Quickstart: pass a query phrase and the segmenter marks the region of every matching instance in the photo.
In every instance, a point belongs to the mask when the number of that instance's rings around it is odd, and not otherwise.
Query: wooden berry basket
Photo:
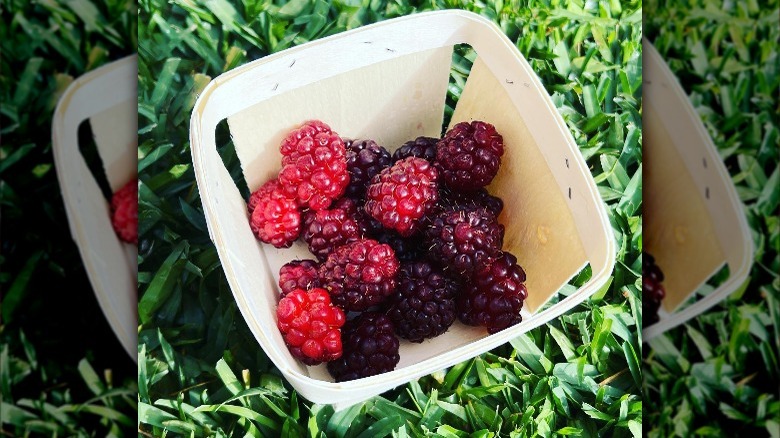
[[[110,207],[79,149],[78,129],[81,124],[88,120],[112,193],[137,176],[137,57],[130,56],[97,69],[76,79],[64,92],[58,103],[53,117],[52,136],[54,161],[72,236],[76,243],[99,305],[123,347],[133,359],[137,359],[137,246],[122,242],[117,236],[111,224]]]
[[[712,140],[679,82],[651,43],[645,40],[643,44],[644,108],[643,123],[644,207],[643,230],[645,251],[653,256],[664,275],[665,298],[659,311],[659,322],[643,329],[643,339],[647,341],[709,309],[746,283],[752,264],[754,249],[751,234],[737,192]],[[695,292],[724,266],[728,267],[729,277],[705,296],[697,297]]]
[[[239,308],[258,342],[293,387],[309,400],[343,407],[481,354],[557,317],[589,297],[606,283],[614,267],[615,245],[605,208],[588,168],[566,126],[530,65],[497,26],[472,12],[439,11],[393,19],[292,48],[252,62],[217,77],[204,90],[193,109],[190,137],[194,168],[208,227]],[[504,249],[513,252],[527,273],[529,297],[525,304],[522,323],[490,336],[483,328],[469,327],[457,322],[445,334],[417,345],[401,341],[400,362],[394,371],[349,382],[335,383],[323,365],[308,368],[290,355],[276,326],[275,310],[278,299],[278,271],[283,263],[298,258],[312,258],[303,242],[282,251],[255,241],[247,221],[246,204],[217,152],[214,129],[226,118],[250,191],[277,175],[280,165],[279,145],[284,135],[307,119],[322,119],[344,138],[372,138],[392,151],[406,141],[422,135],[440,137],[453,45],[469,43],[478,55],[451,122],[479,119],[493,123],[505,139],[506,149],[501,169],[488,190],[504,199],[506,208],[499,219],[506,227]],[[543,305],[589,262],[594,274],[579,290],[542,310]]]

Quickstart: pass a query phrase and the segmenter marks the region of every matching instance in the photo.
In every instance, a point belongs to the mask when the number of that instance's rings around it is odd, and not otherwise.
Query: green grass
[[[343,1],[297,0],[287,3],[258,0],[229,1],[143,0],[139,2],[139,169],[140,173],[139,310],[139,429],[145,437],[167,434],[198,436],[337,436],[346,437],[419,436],[460,437],[581,435],[640,436],[642,428],[640,307],[641,230],[641,2],[603,1],[586,10],[582,1],[541,2],[377,1]],[[568,314],[483,355],[395,389],[342,412],[303,400],[283,379],[252,336],[238,310],[207,232],[191,164],[188,140],[188,119],[196,97],[211,78],[239,65],[292,46],[366,24],[416,12],[457,7],[477,12],[497,22],[541,77],[587,161],[605,199],[618,247],[617,266],[604,290]],[[218,131],[220,152],[235,181],[240,181],[240,168],[227,132]],[[469,60],[456,57],[448,102],[455,104]]]
[[[106,0],[95,6],[84,2],[51,0],[46,1],[0,0],[0,53],[0,205],[2,247],[0,257],[0,432],[3,436],[121,436],[132,433],[136,414],[135,401],[134,365],[120,347],[98,305],[69,231],[52,157],[50,128],[53,110],[61,94],[75,78],[110,61],[134,52],[137,24],[131,0]]]
[[[652,0],[646,6],[645,27],[647,35],[678,77],[718,148],[743,203],[756,247],[753,268],[747,285],[719,305],[688,323],[652,340],[645,359],[645,406],[649,436],[780,436],[780,403],[777,392],[780,382],[778,363],[780,283],[777,274],[779,268],[780,222],[776,216],[780,197],[778,161],[778,94],[780,63],[777,50],[779,33],[777,25],[778,2],[735,2],[730,10],[724,10],[722,3],[702,0],[683,2]]]

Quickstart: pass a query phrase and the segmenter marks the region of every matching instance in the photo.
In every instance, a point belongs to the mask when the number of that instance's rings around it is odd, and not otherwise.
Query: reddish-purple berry
[[[303,260],[295,260],[287,263],[280,268],[279,275],[280,297],[284,297],[294,290],[299,289],[306,291],[319,287],[318,274],[318,265],[316,261],[307,259]]]
[[[394,163],[409,157],[415,157],[422,158],[432,163],[435,161],[437,144],[439,140],[431,137],[419,137],[414,140],[409,141],[405,143],[394,152],[392,158]]]
[[[309,121],[289,134],[283,142],[280,148],[282,155],[282,168],[278,177],[281,188],[289,199],[293,199],[302,207],[308,207],[314,210],[320,210],[326,208],[343,194],[349,182],[349,177],[346,164],[346,152],[343,140],[326,125],[318,121]]]
[[[361,311],[383,303],[394,291],[399,263],[391,247],[371,239],[361,239],[342,246],[333,251],[319,268],[319,277],[324,288],[328,290],[335,304],[348,311]]]
[[[460,295],[457,300],[458,316],[461,321],[466,324],[483,326],[487,328],[488,333],[492,334],[518,323],[522,320],[520,313],[523,303],[527,296],[527,290],[525,285],[526,275],[523,269],[517,263],[516,257],[507,252],[503,252],[491,263],[483,266],[477,270]]]
[[[661,306],[661,302],[665,297],[665,289],[662,284],[664,276],[652,255],[643,252],[642,269],[642,292],[643,322],[646,327],[659,321],[659,317],[658,312]]]
[[[446,210],[439,213],[432,218],[429,226],[425,233],[426,243],[431,259],[435,261],[451,275],[463,278],[468,278],[477,270],[488,263],[500,254],[503,242],[504,226],[498,223],[494,214],[483,208],[478,208],[467,210]]]
[[[303,214],[304,223],[302,232],[303,238],[312,253],[316,256],[319,261],[324,261],[333,250],[343,245],[364,237],[365,231],[358,217],[358,208],[354,201],[348,198],[342,198],[329,208],[317,211],[309,210]]]
[[[366,212],[381,223],[385,228],[393,230],[403,236],[409,236],[419,229],[423,218],[435,205],[438,198],[437,181],[437,171],[429,162],[421,158],[410,157],[395,163],[392,167],[384,169],[381,173],[375,176],[369,187],[365,207]]]
[[[443,183],[450,188],[457,191],[473,191],[488,185],[497,174],[504,151],[503,137],[498,133],[493,125],[480,121],[458,123],[449,130],[439,142],[437,146],[436,164],[440,172]]]

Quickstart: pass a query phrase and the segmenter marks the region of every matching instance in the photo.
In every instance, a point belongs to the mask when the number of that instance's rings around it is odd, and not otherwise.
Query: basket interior
[[[281,158],[278,145],[286,134],[307,119],[319,119],[327,123],[344,138],[372,138],[391,151],[417,136],[440,137],[452,58],[452,46],[401,56],[354,70],[279,94],[229,116],[227,121],[248,189],[253,190],[278,174]],[[538,144],[499,79],[477,57],[450,123],[467,120],[484,120],[494,124],[504,138],[506,149],[500,172],[488,189],[505,200],[505,208],[499,220],[506,228],[504,248],[516,255],[527,273],[529,296],[522,313],[527,316],[537,311],[587,264],[586,252],[568,201],[583,194],[561,185],[540,147],[565,149],[566,145]],[[229,233],[239,233],[244,246],[227,248],[239,261],[235,273],[242,276],[241,296],[236,296],[246,315],[248,311],[276,349],[287,358],[290,368],[319,380],[332,381],[324,367],[306,367],[290,356],[275,325],[275,308],[278,297],[278,271],[283,264],[294,259],[313,258],[302,241],[287,249],[278,249],[255,241],[245,218]],[[456,322],[444,335],[417,345],[402,340],[400,369],[487,337],[485,330]],[[568,169],[568,163],[562,154],[556,169]],[[247,279],[238,270],[245,270],[253,278]],[[550,129],[558,129],[550,117]]]
[[[715,225],[707,208],[701,192],[685,162],[676,148],[680,147],[666,127],[661,123],[655,106],[648,103],[645,107],[644,161],[647,192],[644,197],[645,250],[655,258],[656,263],[664,274],[664,286],[666,293],[662,306],[664,312],[673,313],[693,294],[726,265],[726,260]],[[706,166],[706,159],[701,159],[699,165]]]

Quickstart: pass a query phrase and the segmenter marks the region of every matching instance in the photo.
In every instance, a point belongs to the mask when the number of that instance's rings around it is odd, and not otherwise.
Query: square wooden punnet
[[[563,120],[530,65],[497,26],[476,14],[459,11],[441,11],[414,15],[370,25],[270,55],[219,76],[208,85],[196,102],[191,121],[191,145],[194,167],[209,231],[240,310],[259,344],[295,389],[309,400],[342,407],[481,354],[563,314],[602,287],[608,279],[615,263],[615,244],[606,211],[587,166]],[[278,146],[285,135],[308,119],[321,119],[345,138],[371,138],[392,151],[417,136],[440,137],[453,48],[462,42],[471,45],[478,55],[451,122],[479,119],[494,124],[505,140],[506,149],[500,172],[488,189],[505,200],[505,209],[499,219],[506,227],[504,248],[516,255],[526,271],[529,295],[521,323],[495,334],[456,322],[445,335],[417,344],[401,341],[400,362],[393,372],[336,384],[323,366],[307,367],[290,355],[276,326],[275,310],[278,299],[278,269],[289,260],[312,257],[302,242],[282,251],[256,241],[249,227],[245,203],[216,150],[215,129],[226,118],[248,187],[252,191],[279,173],[281,157]],[[593,275],[585,285],[553,305],[543,306],[589,262]]]

